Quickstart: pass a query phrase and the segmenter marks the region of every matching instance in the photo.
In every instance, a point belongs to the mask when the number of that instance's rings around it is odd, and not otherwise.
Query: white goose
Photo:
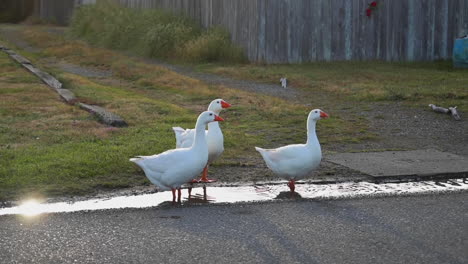
[[[224,143],[223,135],[218,122],[213,122],[208,124],[208,130],[205,130],[206,137],[208,146],[209,154],[207,163],[203,171],[202,178],[198,181],[203,182],[212,182],[216,180],[207,179],[208,166],[213,162],[221,155],[224,150]],[[195,129],[184,129],[180,127],[172,127],[175,133],[176,139],[176,148],[186,148],[192,146],[194,139]],[[225,108],[229,108],[231,105],[222,99],[215,99],[209,104],[208,111],[214,112],[217,116]]]
[[[205,111],[199,115],[196,123],[194,141],[192,145],[188,148],[182,148],[169,150],[162,153],[150,156],[140,156],[129,159],[142,168],[148,179],[162,190],[172,190],[173,196],[173,203],[176,199],[175,191],[178,190],[178,202],[181,202],[181,185],[190,181],[200,174],[207,163],[208,157],[208,149],[204,131],[207,124],[216,121],[224,121],[212,111]]]
[[[327,118],[329,115],[319,109],[314,109],[309,113],[307,121],[307,144],[297,144],[289,145],[274,149],[263,149],[258,147],[254,147],[262,156],[268,168],[270,168],[274,173],[287,180],[289,179],[288,186],[293,193],[295,189],[295,181],[303,178],[318,167],[322,157],[320,144],[316,134],[316,122],[322,118]]]

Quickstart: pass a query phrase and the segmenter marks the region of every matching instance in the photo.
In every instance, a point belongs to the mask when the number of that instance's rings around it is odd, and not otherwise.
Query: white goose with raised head
[[[207,163],[204,169],[200,182],[211,182],[215,181],[207,178],[208,166],[213,162],[221,155],[224,150],[224,138],[218,122],[212,122],[208,124],[208,130],[205,131],[209,154]],[[195,129],[184,129],[180,127],[172,127],[175,133],[176,139],[176,148],[186,148],[191,146],[194,141]],[[231,105],[222,99],[215,99],[210,103],[208,107],[208,111],[212,111],[217,115],[225,108],[231,107]]]
[[[254,147],[262,156],[268,168],[281,177],[288,180],[288,186],[293,193],[295,189],[295,181],[303,178],[309,174],[319,166],[322,156],[321,147],[316,134],[316,125],[317,121],[323,118],[327,118],[328,114],[319,109],[314,109],[309,113],[307,121],[307,142],[304,144],[297,144],[289,145],[274,149],[263,149],[258,147]]]

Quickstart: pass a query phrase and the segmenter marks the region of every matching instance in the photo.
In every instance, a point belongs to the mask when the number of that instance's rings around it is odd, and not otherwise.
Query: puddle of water
[[[296,184],[296,194],[291,194],[285,183],[256,186],[214,187],[207,188],[207,193],[205,196],[202,188],[193,188],[191,199],[188,199],[187,191],[183,190],[184,204],[200,204],[207,203],[211,204],[222,203],[256,202],[269,201],[276,199],[306,198],[307,199],[331,199],[393,195],[416,194],[445,192],[464,191],[468,190],[468,184],[461,179],[450,181],[456,184],[447,184],[443,186],[434,181],[398,183],[376,184],[367,182],[327,184]],[[160,192],[158,193],[115,197],[103,199],[94,199],[69,203],[65,202],[53,203],[40,203],[33,201],[29,201],[24,203],[19,206],[0,209],[0,215],[20,215],[31,216],[46,213],[73,212],[78,211],[112,209],[125,208],[138,208],[153,207],[172,202],[172,192]]]

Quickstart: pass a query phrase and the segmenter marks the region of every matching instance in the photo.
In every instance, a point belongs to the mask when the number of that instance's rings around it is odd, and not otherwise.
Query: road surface
[[[448,194],[333,200],[300,200],[245,204],[190,206],[90,211],[48,214],[31,217],[12,215],[0,216],[0,263],[227,263],[468,263],[468,192]]]

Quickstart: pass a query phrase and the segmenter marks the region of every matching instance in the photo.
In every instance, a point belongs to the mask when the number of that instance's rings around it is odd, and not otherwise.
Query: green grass
[[[359,143],[376,139],[375,135],[369,132],[368,123],[358,112],[366,111],[366,103],[399,101],[425,108],[430,102],[446,106],[457,105],[460,111],[468,111],[466,85],[468,78],[467,70],[453,70],[449,62],[420,63],[348,62],[314,63],[295,65],[270,65],[203,63],[195,66],[200,70],[263,82],[279,84],[279,79],[285,76],[290,80],[290,84],[305,93],[298,103],[215,85],[208,85],[199,81],[102,47],[117,43],[122,43],[111,48],[128,50],[123,35],[113,36],[111,25],[84,19],[83,24],[73,28],[75,35],[80,35],[101,48],[78,40],[48,33],[46,27],[14,27],[19,35],[33,46],[41,48],[42,52],[36,53],[20,52],[39,66],[56,76],[84,102],[100,105],[122,116],[131,125],[126,128],[109,128],[97,122],[92,116],[76,107],[64,104],[53,91],[2,53],[0,57],[0,200],[36,195],[68,195],[89,193],[99,189],[127,187],[149,183],[142,171],[127,160],[132,156],[158,153],[174,147],[175,141],[171,126],[193,127],[197,116],[215,98],[223,98],[234,106],[220,114],[226,121],[221,124],[225,138],[225,152],[214,165],[218,166],[248,163],[249,158],[258,156],[252,146],[275,147],[287,144],[304,142],[306,137],[306,117],[311,108],[318,107],[331,114],[331,118],[321,121],[317,128],[321,143],[327,149],[338,144]],[[231,51],[222,31],[215,29],[205,32],[195,28],[190,40],[183,43],[178,55],[182,58],[193,56],[190,61],[217,61]],[[54,57],[79,65],[113,71],[115,78],[90,79],[65,72],[42,63],[42,58]],[[166,20],[179,26],[192,25],[187,20],[160,13],[157,17],[150,13],[143,15],[154,20],[137,22],[150,25]],[[120,19],[133,20],[133,11],[126,10]],[[141,48],[146,55],[167,57],[148,50]],[[124,22],[109,20],[120,28]],[[101,39],[95,32],[107,32]],[[112,12],[120,11],[122,7],[113,7]],[[138,47],[144,47],[145,43],[133,43]],[[89,26],[96,22],[95,30]],[[132,36],[127,39],[138,41]],[[124,28],[121,32],[131,32]],[[213,47],[220,47],[221,52]]]
[[[18,32],[29,44],[41,48],[42,52],[31,55],[32,61],[57,77],[83,101],[100,105],[120,115],[131,125],[127,128],[109,128],[100,124],[87,113],[74,106],[63,104],[54,93],[5,56],[0,56],[0,192],[0,200],[24,195],[31,192],[43,195],[83,194],[104,188],[116,188],[139,185],[148,183],[141,170],[127,160],[132,156],[158,153],[174,147],[175,141],[171,126],[193,127],[197,116],[215,98],[223,98],[234,106],[220,114],[227,121],[221,124],[225,138],[225,152],[214,166],[219,166],[248,163],[249,158],[258,156],[252,146],[275,147],[287,144],[304,142],[306,137],[306,117],[311,108],[320,108],[332,115],[330,119],[320,121],[317,130],[324,149],[330,149],[334,146],[365,142],[377,138],[369,132],[368,121],[358,114],[366,109],[367,103],[377,102],[390,103],[397,101],[423,107],[430,103],[458,106],[461,111],[468,111],[466,102],[468,77],[466,70],[453,70],[448,62],[422,63],[348,62],[313,63],[297,65],[211,64],[196,65],[197,69],[257,81],[279,84],[279,78],[286,76],[294,87],[302,91],[305,95],[296,102],[204,83],[118,52],[47,32],[47,27],[17,27]],[[88,79],[42,64],[42,58],[54,57],[79,65],[113,71],[115,76],[111,78]]]
[[[196,62],[207,62],[214,61],[237,62],[246,61],[241,49],[232,44],[228,33],[219,27],[208,30],[203,30],[193,21],[186,16],[176,15],[157,9],[146,9],[140,10],[125,8],[110,1],[101,1],[94,5],[83,5],[75,12],[71,21],[71,35],[84,39],[96,45],[112,49],[127,50],[140,55],[158,58],[185,60]]]
[[[45,69],[61,80],[68,89],[72,90],[81,101],[98,104],[123,117],[131,125],[126,128],[110,128],[98,123],[92,116],[76,107],[64,104],[51,89],[30,77],[29,73],[14,63],[4,53],[0,57],[0,64],[4,70],[0,75],[0,200],[33,195],[39,196],[85,194],[104,188],[121,188],[149,183],[141,170],[128,161],[129,157],[158,153],[175,147],[175,140],[171,126],[193,127],[198,114],[205,109],[210,101],[221,96],[234,106],[220,115],[227,120],[222,125],[225,138],[225,152],[215,166],[240,164],[239,159],[243,160],[258,155],[252,146],[268,146],[305,141],[306,134],[305,129],[306,117],[310,109],[302,105],[291,104],[283,100],[226,88],[221,86],[209,86],[199,81],[178,74],[157,66],[143,63],[137,59],[107,50],[91,47],[82,42],[72,41],[44,32],[42,27],[17,27],[25,40],[44,49],[42,53],[36,54],[34,60],[38,66]],[[95,80],[64,72],[57,68],[50,68],[41,63],[41,58],[53,56],[81,65],[92,65],[112,71],[119,77]],[[352,127],[348,121],[335,117],[324,121],[319,128],[324,144],[357,140],[351,135]]]
[[[18,33],[29,43],[42,49],[40,53],[26,54],[35,63],[57,77],[84,102],[100,105],[120,115],[131,124],[128,128],[110,128],[98,123],[94,118],[77,107],[64,104],[53,91],[46,87],[2,53],[0,57],[0,178],[0,200],[16,198],[31,195],[68,195],[89,193],[101,189],[129,187],[148,183],[141,170],[127,161],[132,156],[158,153],[174,147],[175,141],[171,126],[193,127],[197,116],[213,98],[223,98],[234,106],[220,115],[227,120],[222,125],[225,141],[225,152],[214,166],[229,166],[248,163],[249,158],[258,156],[252,146],[275,147],[287,144],[304,142],[306,137],[306,117],[311,108],[304,106],[304,102],[330,113],[332,118],[321,121],[317,128],[321,143],[326,150],[337,144],[352,144],[373,140],[377,137],[369,132],[368,121],[359,115],[359,111],[366,111],[366,105],[356,102],[391,102],[400,101],[424,107],[429,103],[457,105],[461,111],[468,111],[466,102],[468,77],[465,70],[453,70],[448,62],[424,63],[345,62],[315,63],[296,65],[216,64],[198,64],[196,69],[240,78],[278,84],[279,78],[286,76],[294,87],[301,90],[305,95],[298,103],[214,85],[207,85],[199,81],[105,48],[99,48],[80,41],[48,33],[46,27],[17,27]],[[46,57],[55,57],[79,65],[113,71],[115,78],[89,79],[49,67],[40,60]]]
[[[430,103],[447,106],[456,106],[463,111],[468,111],[468,91],[467,87],[468,79],[468,71],[464,69],[454,69],[450,61],[407,63],[394,63],[374,61],[370,62],[322,62],[291,65],[264,65],[246,64],[240,65],[204,64],[197,66],[198,70],[220,74],[237,78],[277,84],[280,78],[286,76],[292,86],[312,95],[318,91],[332,93],[347,100],[372,102],[379,101],[389,102],[400,101],[425,107]]]
[[[182,121],[193,123],[194,114],[178,106],[159,100],[152,99],[115,87],[100,85],[74,75],[64,74],[60,77],[74,82],[70,88],[80,96],[93,99],[132,121],[129,128],[120,129],[107,127],[98,123],[87,113],[75,107],[64,104],[52,90],[36,80],[29,79],[30,73],[19,67],[3,53],[0,53],[0,65],[9,71],[0,72],[0,200],[24,195],[29,192],[47,194],[80,194],[100,188],[127,187],[147,182],[136,167],[128,162],[128,158],[138,153],[143,155],[161,152],[173,146],[174,142],[172,126]],[[145,118],[138,118],[143,111]],[[21,84],[20,79],[27,80]],[[100,100],[106,96],[107,100]]]

